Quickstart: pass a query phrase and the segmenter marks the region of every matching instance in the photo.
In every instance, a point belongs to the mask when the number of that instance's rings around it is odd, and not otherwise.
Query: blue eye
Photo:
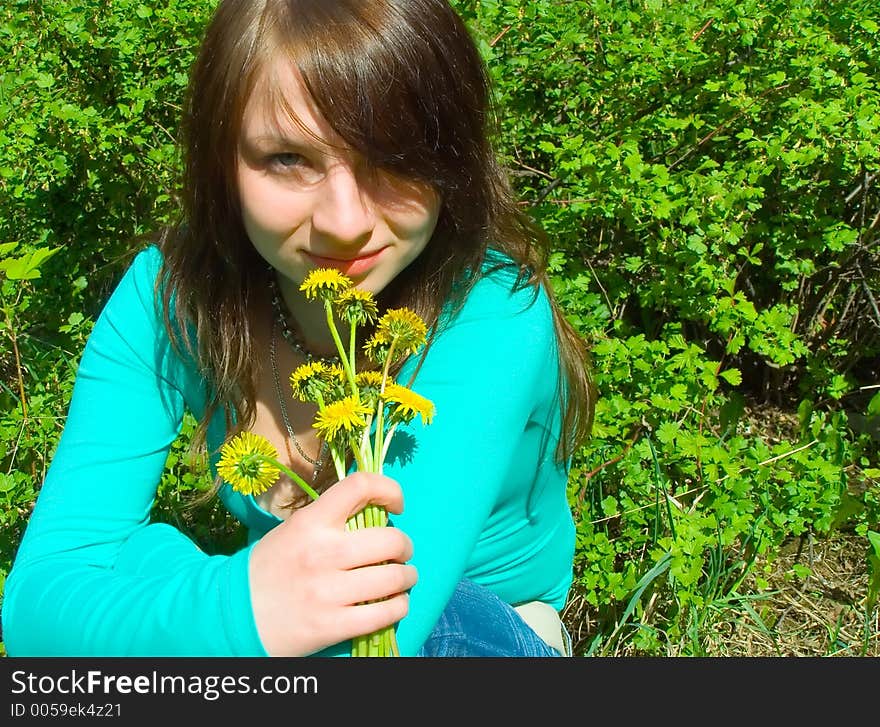
[[[282,169],[289,169],[294,168],[303,164],[305,160],[301,155],[290,152],[271,155],[269,160],[270,164]]]

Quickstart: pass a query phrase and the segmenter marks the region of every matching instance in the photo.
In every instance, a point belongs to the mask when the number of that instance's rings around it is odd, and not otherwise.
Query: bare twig
[[[552,180],[541,192],[536,199],[533,204],[539,204],[555,189],[562,184],[563,179],[560,177]]]
[[[24,427],[27,428],[28,424],[28,410],[26,394],[24,384],[23,369],[17,341],[17,337],[14,323],[10,311],[6,307],[6,325],[9,337],[12,344],[16,369],[16,374],[22,410],[23,422]]]
[[[629,440],[620,454],[612,459],[602,463],[589,472],[584,475],[584,483],[577,496],[579,504],[583,504],[587,489],[590,479],[604,469],[622,460],[627,454],[639,437],[643,428],[639,424],[635,429]]]
[[[873,309],[875,320],[879,328],[880,326],[880,310],[866,279],[862,275],[862,286],[872,309]]]
[[[701,139],[692,147],[668,167],[671,172],[675,167],[686,159],[717,134],[725,129],[732,124],[747,112],[753,106],[769,94],[787,88],[791,85],[787,83],[766,90],[745,107],[732,117],[718,125]]]
[[[489,43],[490,47],[494,47],[511,29],[513,25],[508,25],[492,39]]]
[[[614,313],[610,299],[599,277],[596,273],[589,259],[585,257],[585,261],[590,269],[596,282],[602,293],[608,307],[609,312],[613,317]]]
[[[536,175],[541,176],[547,179],[552,180],[555,178],[552,175],[539,169],[530,166],[517,159],[516,161],[517,165],[526,170]]]
[[[847,203],[851,202],[858,194],[866,191],[868,186],[876,179],[880,172],[876,172],[870,175],[865,174],[862,182],[857,186],[846,196],[845,201]]]
[[[697,40],[711,25],[714,19],[710,18],[692,37],[692,42]]]
[[[569,199],[553,200],[542,200],[542,203],[549,204],[563,205],[576,204],[585,204],[597,201],[597,198],[567,198]],[[517,203],[520,206],[530,206],[538,203],[522,200]]]

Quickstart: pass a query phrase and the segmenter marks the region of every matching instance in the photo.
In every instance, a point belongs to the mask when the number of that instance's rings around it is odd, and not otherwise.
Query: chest
[[[327,476],[332,466],[327,457],[322,458],[322,444],[312,425],[318,408],[313,404],[300,401],[293,396],[289,381],[290,373],[303,362],[300,358],[279,341],[272,356],[270,350],[256,378],[255,417],[250,430],[271,442],[279,454],[279,461],[296,473],[319,491],[328,485]],[[256,497],[257,503],[265,510],[285,520],[294,509],[308,504],[311,499],[287,476],[283,474],[278,482],[267,491]]]

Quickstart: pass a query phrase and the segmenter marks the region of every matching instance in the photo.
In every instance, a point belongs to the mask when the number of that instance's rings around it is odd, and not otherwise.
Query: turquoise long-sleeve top
[[[207,555],[177,528],[150,522],[150,511],[169,450],[179,432],[186,408],[200,418],[205,406],[205,385],[192,362],[173,352],[153,288],[162,263],[161,253],[153,246],[138,254],[101,312],[81,357],[66,424],[6,583],[2,611],[4,643],[10,656],[81,655],[264,656],[249,597],[248,562],[254,542],[280,521],[249,497],[223,486],[219,494],[227,509],[249,529],[249,545],[231,555]],[[562,426],[557,394],[561,376],[550,307],[545,292],[513,287],[516,268],[492,269],[488,265],[456,314],[447,311],[411,388],[434,402],[437,411],[431,424],[423,427],[418,418],[407,428],[416,445],[408,458],[390,456],[384,472],[402,485],[405,510],[392,521],[412,538],[419,579],[411,591],[409,614],[398,624],[400,655],[414,655],[429,635],[460,578],[466,577],[486,586],[509,604],[540,600],[562,609],[572,581],[574,525],[566,494],[567,467],[554,457]],[[220,416],[207,432],[212,468],[226,433]],[[319,655],[346,655],[350,641],[319,651]],[[407,361],[397,380],[408,381],[417,361]]]

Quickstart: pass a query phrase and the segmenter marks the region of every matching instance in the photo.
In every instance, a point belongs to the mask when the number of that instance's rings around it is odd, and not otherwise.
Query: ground
[[[704,633],[704,648],[707,656],[759,657],[782,656],[880,656],[880,609],[875,607],[871,619],[865,617],[865,602],[868,582],[865,538],[855,534],[837,533],[828,540],[818,541],[808,537],[794,539],[787,543],[773,561],[769,573],[764,576],[769,584],[750,604],[762,622],[763,627],[743,609],[727,611]],[[598,627],[594,612],[575,596],[563,611],[563,619],[572,634],[575,654],[581,654],[594,638]],[[793,577],[791,567],[797,563],[807,567],[812,571],[804,580]],[[615,648],[614,656],[637,656],[631,644],[623,643]],[[758,593],[753,579],[744,583],[741,593]],[[683,654],[683,649],[672,645],[667,656]],[[760,561],[753,572],[764,573]]]
[[[880,606],[867,618],[865,605],[868,585],[867,539],[853,532],[838,531],[826,539],[819,540],[809,535],[790,539],[772,559],[755,563],[750,578],[743,583],[738,593],[754,595],[748,602],[757,618],[751,616],[746,608],[712,613],[712,626],[702,630],[702,648],[708,656],[762,657],[769,656],[880,656]],[[782,441],[797,441],[799,426],[797,414],[772,405],[752,402],[745,408],[744,425],[749,432],[759,432],[770,445]],[[594,640],[599,629],[596,612],[574,593],[563,613],[563,619],[572,634],[575,654],[582,653]],[[614,656],[636,655],[632,644],[624,640],[614,647]],[[793,567],[797,564],[810,570],[803,579],[794,576]],[[670,656],[686,653],[685,648],[673,643],[667,649]],[[760,574],[769,585],[758,588],[754,574]]]

